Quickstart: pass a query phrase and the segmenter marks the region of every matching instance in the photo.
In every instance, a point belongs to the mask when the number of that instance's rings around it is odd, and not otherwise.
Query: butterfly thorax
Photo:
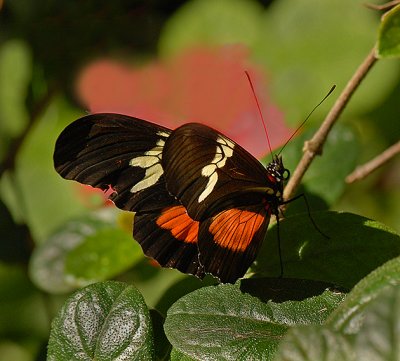
[[[265,196],[264,201],[266,205],[269,205],[271,213],[276,213],[278,208],[283,202],[283,190],[284,182],[289,178],[290,174],[289,170],[285,168],[283,164],[282,157],[278,155],[274,155],[273,160],[266,166],[267,174],[268,181],[269,185],[265,192]]]

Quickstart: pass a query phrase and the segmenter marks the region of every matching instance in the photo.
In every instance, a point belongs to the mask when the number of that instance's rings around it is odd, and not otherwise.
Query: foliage
[[[343,180],[356,166],[398,140],[399,48],[400,4],[382,15],[363,6],[361,0],[325,2],[314,0],[289,1],[206,0],[137,2],[109,1],[32,2],[19,0],[0,3],[0,146],[0,355],[6,360],[109,360],[117,358],[151,360],[399,360],[400,290],[400,200],[398,172],[399,162],[394,160],[363,181],[351,186]],[[103,194],[60,179],[51,164],[55,141],[62,129],[85,112],[80,109],[126,111],[155,117],[151,121],[177,119],[182,122],[219,111],[214,125],[236,134],[238,142],[251,142],[251,132],[257,133],[254,154],[265,154],[264,133],[260,132],[253,100],[238,101],[246,86],[238,89],[226,74],[248,66],[252,70],[273,145],[282,144],[292,132],[284,121],[293,127],[303,119],[334,82],[339,92],[375,43],[379,60],[329,135],[321,157],[315,160],[303,179],[301,191],[307,196],[291,203],[279,227],[284,273],[279,279],[277,224],[271,224],[262,248],[247,277],[233,285],[218,284],[211,276],[202,281],[158,266],[143,257],[141,249],[131,237],[132,216],[107,205]],[[304,128],[282,151],[286,167],[293,171],[301,156],[304,141],[310,139],[337,95],[333,95],[313,115]],[[139,103],[129,102],[129,88],[136,80]],[[95,73],[96,87],[83,94],[86,80]],[[90,74],[98,60],[114,65]],[[116,65],[123,77],[112,77]],[[127,102],[105,102],[112,96]],[[159,94],[151,90],[165,84]],[[107,99],[97,102],[101,93]]]
[[[151,321],[149,312],[141,295],[133,286],[129,286],[124,283],[110,281],[92,285],[77,292],[67,300],[52,323],[52,333],[49,341],[48,360],[71,359],[87,359],[110,360],[118,358],[148,360],[152,360],[154,355]]]

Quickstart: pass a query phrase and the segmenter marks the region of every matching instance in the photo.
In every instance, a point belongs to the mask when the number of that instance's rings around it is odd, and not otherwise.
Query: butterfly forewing
[[[242,194],[247,192],[251,189],[262,187],[268,187],[266,170],[254,157],[237,144],[225,136],[202,124],[190,123],[182,126],[174,131],[168,139],[165,144],[162,162],[165,173],[167,188],[187,209],[190,216],[197,220],[202,220],[223,209],[231,206],[235,206],[240,197],[235,197],[235,194]],[[261,202],[260,196],[257,202]]]
[[[72,179],[84,184],[106,190],[111,186],[115,192],[111,198],[119,208],[132,211],[143,210],[170,204],[171,196],[166,191],[161,162],[162,148],[170,132],[168,129],[139,119],[117,114],[96,114],[81,118],[68,126],[61,134],[57,141],[54,156],[54,162],[57,172],[66,179]]]

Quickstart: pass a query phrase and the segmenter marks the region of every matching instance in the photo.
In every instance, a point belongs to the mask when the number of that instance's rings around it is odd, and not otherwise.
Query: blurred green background
[[[337,90],[310,119],[302,136],[306,138],[320,122],[357,67],[369,53],[376,40],[381,13],[367,8],[359,0],[290,0],[260,1],[253,0],[129,1],[41,1],[13,0],[0,2],[0,317],[0,360],[44,360],[50,323],[65,297],[76,288],[94,281],[113,277],[134,283],[144,295],[148,305],[165,312],[165,293],[170,287],[184,281],[186,277],[173,270],[160,271],[146,260],[130,235],[131,216],[104,205],[103,197],[60,178],[53,169],[52,155],[56,138],[63,128],[88,110],[88,106],[76,91],[77,82],[84,68],[98,59],[111,59],[133,69],[138,69],[156,61],[164,65],[192,47],[213,47],[221,49],[239,45],[246,50],[247,60],[263,73],[270,100],[279,111],[288,126],[295,128],[332,85],[337,84]],[[400,232],[400,158],[394,159],[363,181],[345,186],[344,177],[358,164],[365,162],[398,140],[400,136],[399,115],[399,64],[397,60],[380,60],[373,68],[341,117],[339,130],[332,134],[330,150],[310,170],[305,179],[306,187],[332,209],[353,212],[379,221]],[[288,146],[283,155],[289,169],[293,169],[300,156],[302,139]],[[194,289],[199,284],[190,278]],[[229,91],[225,101],[229,107]],[[321,181],[325,176],[331,183]]]

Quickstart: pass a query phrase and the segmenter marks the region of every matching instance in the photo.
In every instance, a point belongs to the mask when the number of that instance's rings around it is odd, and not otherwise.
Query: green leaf
[[[164,317],[167,311],[163,308],[164,304],[159,309],[158,303],[165,293],[178,281],[184,278],[192,278],[197,282],[198,280],[193,276],[186,275],[175,269],[163,268],[154,264],[148,257],[143,257],[141,261],[137,262],[131,269],[120,276],[119,279],[128,283],[134,282],[136,287],[138,288],[144,297],[149,308],[156,308]]]
[[[127,360],[153,360],[154,356],[151,321],[149,312],[140,293],[133,287],[120,282],[108,281],[92,285],[78,291],[69,298],[53,321],[48,348],[48,360],[66,361],[73,360],[95,360],[99,361],[120,359]]]
[[[143,255],[139,245],[132,239],[131,235],[115,226],[115,211],[111,209],[106,209],[100,212],[69,222],[61,229],[52,236],[46,242],[35,249],[32,255],[29,269],[31,278],[38,287],[50,293],[64,293],[97,281],[109,278],[121,272],[129,267]]]
[[[43,295],[34,286],[29,280],[23,267],[11,266],[0,262],[0,334],[3,338],[11,340],[12,339],[25,340],[29,339],[32,341],[45,340],[48,336],[48,306],[43,303]]]
[[[18,40],[10,40],[1,44],[0,51],[0,120],[0,144],[5,144],[4,141],[5,136],[14,137],[18,135],[26,125],[28,117],[25,105],[32,70],[31,57],[30,51],[28,46],[25,42]],[[0,149],[0,154],[2,153],[3,149]]]
[[[31,361],[34,359],[33,352],[29,353],[26,348],[27,347],[23,347],[21,344],[15,343],[7,340],[3,340],[1,341],[0,342],[0,356],[1,354],[3,360],[8,360],[27,361]]]
[[[214,277],[208,276],[201,280],[192,276],[179,278],[175,283],[169,285],[168,289],[164,293],[155,306],[156,309],[163,314],[166,315],[167,311],[171,306],[174,303],[180,298],[189,293],[193,291],[202,287],[208,286],[215,285],[216,281]]]
[[[391,9],[391,10],[384,14],[379,30],[377,48],[377,52],[378,56],[382,58],[395,57],[400,57],[400,4]]]
[[[394,259],[389,261],[369,274],[368,276],[361,280],[347,296],[343,303],[330,315],[326,322],[329,326],[341,332],[353,334],[358,332],[363,322],[365,309],[370,305],[372,301],[376,299],[383,289],[391,285],[400,285],[400,256]]]
[[[164,27],[160,36],[159,45],[161,55],[168,56],[179,52],[187,48],[202,44],[214,45],[219,44],[223,45],[241,43],[251,46],[257,41],[260,31],[262,9],[256,2],[247,0],[222,0],[216,1],[212,0],[188,1],[184,6],[180,7],[168,21]]]
[[[338,123],[332,130],[324,146],[322,156],[316,157],[302,180],[302,184],[306,189],[306,191],[322,199],[329,205],[333,204],[342,194],[346,185],[344,180],[347,175],[353,170],[356,165],[360,150],[358,138],[355,133],[352,127]],[[310,140],[317,129],[312,127],[290,142],[283,150],[283,160],[286,168],[293,172],[303,154],[303,149],[305,141]],[[297,205],[302,202],[297,201]]]
[[[42,243],[63,224],[68,220],[87,211],[82,202],[77,202],[77,183],[64,181],[56,172],[53,165],[53,152],[56,139],[67,123],[77,118],[78,114],[74,112],[61,101],[54,101],[41,118],[36,121],[35,125],[29,132],[18,154],[15,175],[6,174],[0,181],[0,190],[4,201],[8,206],[15,219],[21,219],[27,224],[34,239],[35,243]]]
[[[326,291],[318,297],[313,297],[300,302],[296,301],[289,301],[281,303],[263,302],[249,294],[242,293],[237,285],[221,285],[217,286],[201,288],[180,299],[169,309],[164,327],[167,336],[174,348],[185,355],[198,360],[219,360],[223,359],[246,360],[270,360],[275,352],[279,342],[289,327],[297,324],[322,323],[327,316],[342,301],[342,295]]]
[[[356,361],[353,350],[349,341],[342,335],[326,328],[319,326],[311,325],[309,326],[303,326],[295,327],[288,331],[280,346],[274,361],[334,361],[338,360],[343,361]],[[363,360],[371,360],[367,358]]]
[[[313,115],[309,121],[319,123],[354,72],[374,46],[379,21],[375,13],[363,5],[363,1],[336,0],[332,1],[308,0],[297,1],[287,0],[273,1],[265,13],[263,30],[260,34],[258,46],[254,49],[257,54],[258,61],[268,69],[268,79],[273,100],[285,111],[288,121],[292,124],[299,124],[330,88],[333,84],[337,84],[337,90]],[[358,88],[342,117],[348,117],[357,113],[364,114],[380,104],[397,83],[397,64],[388,63],[381,67],[377,66],[368,75],[368,86]]]
[[[196,361],[196,360],[186,355],[175,349],[172,349],[170,360],[173,361]]]
[[[29,265],[29,273],[32,280],[37,287],[50,293],[66,293],[75,289],[80,286],[79,282],[67,278],[65,272],[65,266],[66,258],[69,252],[80,245],[87,236],[95,233],[97,229],[105,226],[102,220],[92,216],[74,221],[69,221],[62,229],[54,234],[44,243],[34,249]],[[109,227],[109,223],[105,224]]]
[[[400,284],[393,286],[389,286],[380,293],[377,298],[370,303],[367,307],[364,314],[365,319],[359,333],[357,334],[356,339],[355,346],[357,354],[357,360],[380,361],[393,361],[400,360]]]
[[[400,254],[400,236],[384,225],[364,217],[348,213],[328,212],[316,212],[311,214],[318,227],[330,238],[326,239],[312,225],[309,213],[289,217],[280,222],[280,241],[284,273],[284,277],[319,280],[341,286],[350,289],[360,280],[377,267]],[[263,275],[278,277],[280,270],[280,265],[277,246],[278,242],[276,224],[269,229],[266,238],[257,258],[255,270]]]
[[[137,261],[142,258],[142,252],[140,246],[135,242],[130,234],[123,230],[114,227],[99,229],[97,232],[84,238],[83,242],[69,252],[66,258],[65,271],[68,277],[86,280],[94,280],[98,281],[113,277],[127,269]]]
[[[312,280],[288,278],[278,277],[280,278],[256,277],[251,278],[247,278],[240,280],[240,290],[244,293],[248,293],[264,302],[272,301],[276,303],[281,303],[287,301],[301,301],[308,298],[321,295],[325,290],[330,289],[340,293],[335,286],[330,283]]]
[[[153,331],[154,339],[155,345],[154,343],[155,355],[157,360],[169,360],[171,349],[171,345],[166,337],[163,326],[165,318],[156,310],[152,309],[154,310],[150,310],[150,314],[152,322]]]

